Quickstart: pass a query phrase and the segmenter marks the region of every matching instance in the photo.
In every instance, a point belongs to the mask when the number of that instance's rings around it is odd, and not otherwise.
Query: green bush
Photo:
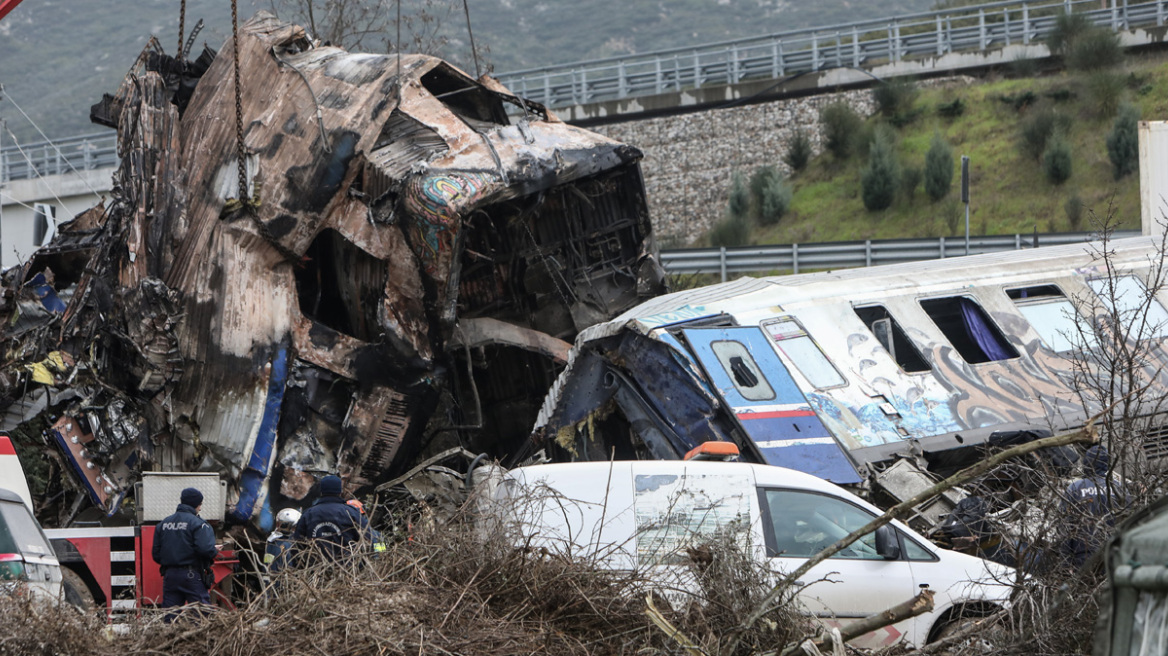
[[[764,225],[772,225],[777,223],[787,212],[790,206],[792,198],[792,190],[780,174],[768,180],[766,185],[763,189],[759,209],[759,221]]]
[[[1085,104],[1089,111],[1096,116],[1105,118],[1114,116],[1123,102],[1126,91],[1126,85],[1123,77],[1106,71],[1097,71],[1089,75],[1085,81]]]
[[[1092,71],[1112,68],[1120,64],[1123,59],[1123,52],[1118,35],[1106,28],[1100,27],[1093,27],[1084,33],[1073,39],[1065,56],[1067,67],[1072,70],[1083,71]]]
[[[1106,145],[1109,158],[1112,164],[1115,179],[1119,179],[1138,170],[1139,162],[1138,135],[1138,122],[1140,114],[1138,107],[1128,104],[1123,104],[1119,110],[1111,131],[1106,138]]]
[[[1029,159],[1040,160],[1046,149],[1048,139],[1057,131],[1069,132],[1072,122],[1069,116],[1056,111],[1048,107],[1037,107],[1026,115],[1020,123],[1019,132],[1019,146],[1023,155]]]
[[[930,199],[935,202],[940,200],[946,196],[950,190],[954,173],[954,162],[951,149],[942,137],[939,132],[935,132],[930,147],[926,154],[924,176],[925,190]]]
[[[912,120],[903,117],[913,116],[913,106],[919,94],[915,81],[907,77],[897,77],[890,80],[880,82],[873,88],[872,93],[873,100],[880,114],[888,118],[901,117],[901,121],[906,123]]]
[[[906,200],[910,201],[914,198],[916,188],[920,185],[922,178],[922,172],[920,168],[911,166],[901,166],[901,189],[902,195]]]
[[[1078,195],[1072,195],[1064,202],[1064,209],[1068,222],[1068,224],[1072,231],[1078,231],[1081,225],[1084,208],[1084,203]]]
[[[878,211],[890,207],[894,199],[899,183],[900,173],[895,153],[895,135],[889,127],[881,126],[875,133],[869,149],[868,163],[861,176],[861,194],[864,205],[870,211]]]
[[[781,173],[774,165],[763,165],[755,169],[750,178],[749,183],[749,188],[753,206],[756,211],[761,208],[764,190],[770,183],[772,179],[781,178]]]
[[[1053,55],[1065,55],[1069,53],[1072,43],[1092,28],[1092,24],[1083,14],[1061,12],[1056,16],[1055,23],[1047,40],[1047,45]]]
[[[744,215],[740,216],[729,215],[712,228],[709,234],[711,245],[715,247],[729,247],[745,245],[749,244],[751,229],[751,223],[748,216]]]
[[[1072,175],[1072,163],[1071,148],[1062,131],[1057,131],[1048,139],[1042,158],[1043,169],[1049,181],[1057,185],[1064,183]]]
[[[961,98],[957,98],[952,101],[947,103],[940,103],[937,108],[937,113],[944,118],[955,118],[964,114],[966,107],[964,102]]]
[[[798,129],[793,136],[786,152],[783,156],[783,161],[795,172],[799,172],[806,168],[812,155],[812,149],[810,141],[806,134],[802,131]]]
[[[845,102],[839,101],[826,106],[820,113],[820,121],[823,132],[824,146],[836,159],[845,160],[851,155],[855,148],[856,137],[862,130],[864,123],[863,119]]]
[[[924,108],[916,107],[906,111],[889,116],[887,120],[889,124],[899,129],[908,125],[924,114]]]
[[[732,177],[732,181],[729,196],[729,204],[728,209],[730,217],[735,217],[748,218],[750,199],[750,195],[740,173],[735,172]]]

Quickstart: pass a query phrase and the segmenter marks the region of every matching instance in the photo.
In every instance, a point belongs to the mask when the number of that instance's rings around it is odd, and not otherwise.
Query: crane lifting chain
[[[229,199],[223,209],[222,216],[228,216],[242,209],[254,215],[260,204],[260,185],[257,179],[254,189],[254,196],[249,198],[248,193],[247,166],[247,153],[244,141],[243,114],[242,106],[238,22],[238,0],[231,0],[232,16],[232,30],[234,81],[235,119],[237,154],[238,190],[236,199]]]
[[[186,0],[181,0],[180,9],[178,39],[178,49],[175,57],[181,60],[184,49],[185,13],[186,15]]]

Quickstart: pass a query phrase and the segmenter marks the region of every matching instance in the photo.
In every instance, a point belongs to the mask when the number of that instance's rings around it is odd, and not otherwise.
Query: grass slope
[[[1115,117],[1098,109],[1084,76],[1063,72],[1039,78],[1015,79],[991,78],[968,86],[955,83],[921,90],[916,105],[922,115],[898,131],[900,164],[923,170],[925,156],[935,130],[951,145],[956,172],[949,196],[934,204],[919,185],[910,199],[902,192],[890,209],[869,213],[862,204],[860,179],[867,157],[861,154],[844,161],[835,161],[829,153],[822,154],[792,180],[794,195],[791,212],[776,225],[753,231],[753,244],[946,236],[964,234],[964,208],[960,203],[960,156],[971,156],[971,235],[1071,231],[1064,207],[1068,198],[1078,194],[1086,209],[1079,230],[1091,230],[1089,211],[1103,217],[1111,204],[1122,229],[1140,228],[1139,173],[1115,181],[1105,142]],[[1029,91],[1073,120],[1067,137],[1073,152],[1073,176],[1058,186],[1048,182],[1040,162],[1024,155],[1018,146],[1019,128],[1027,112],[1037,111],[1036,105],[1019,111],[1001,99]],[[1168,56],[1157,54],[1129,57],[1124,68],[1113,73],[1123,77],[1123,98],[1139,107],[1143,121],[1168,118]],[[964,115],[950,120],[937,115],[937,105],[961,98],[967,106]],[[1050,99],[1069,91],[1071,97],[1061,102]],[[868,129],[882,118],[868,119]]]

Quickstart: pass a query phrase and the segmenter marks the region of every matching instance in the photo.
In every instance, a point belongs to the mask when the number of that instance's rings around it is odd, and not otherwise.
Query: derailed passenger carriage
[[[360,489],[407,469],[419,452],[457,434],[464,445],[503,457],[519,448],[579,329],[618,314],[663,291],[636,149],[563,123],[542,107],[515,97],[487,76],[478,81],[433,56],[356,54],[313,43],[302,29],[261,13],[240,28],[238,42],[194,59],[167,56],[153,40],[118,90],[91,110],[95,121],[118,128],[120,162],[111,203],[82,214],[24,266],[6,273],[4,311],[14,319],[4,334],[3,392],[8,414],[3,426],[28,443],[41,437],[59,448],[80,489],[71,513],[88,504],[115,513],[141,471],[220,471],[230,482],[233,521],[267,520],[283,504],[302,504],[318,476],[339,471],[350,489]]]
[[[735,441],[749,460],[798,469],[844,485],[873,485],[901,501],[930,482],[926,471],[944,476],[985,456],[987,446],[1079,426],[1102,409],[1096,384],[1108,375],[1098,340],[1115,339],[1157,344],[1168,334],[1168,316],[1157,281],[1158,250],[1148,237],[1107,243],[1108,256],[1101,260],[1098,246],[1077,245],[863,269],[736,281],[659,297],[579,335],[568,366],[544,403],[531,444],[551,448],[560,459],[678,458],[707,439]],[[1134,376],[1112,391],[1119,397],[1147,384],[1146,398],[1161,399],[1168,387],[1164,372],[1168,359],[1160,348],[1146,348]],[[1143,446],[1146,457],[1160,458],[1162,447],[1152,434]],[[943,502],[930,513],[933,523],[952,505]]]

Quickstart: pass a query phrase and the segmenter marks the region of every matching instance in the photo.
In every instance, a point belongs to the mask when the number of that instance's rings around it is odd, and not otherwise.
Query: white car
[[[61,598],[62,571],[52,546],[19,494],[6,489],[0,489],[0,591],[6,594],[27,594],[55,602]]]
[[[831,483],[802,472],[767,465],[692,461],[627,461],[536,465],[507,471],[495,498],[506,502],[525,539],[553,551],[594,559],[603,568],[649,571],[658,580],[663,569],[682,570],[687,546],[716,534],[731,535],[774,572],[792,571],[813,555],[881,514],[879,509]],[[905,641],[918,646],[935,639],[946,626],[955,626],[962,616],[981,615],[1008,606],[1016,571],[969,555],[940,549],[905,525],[894,521],[813,568],[800,582],[807,584],[799,596],[807,610],[829,623],[844,624],[912,599],[925,585],[935,592],[933,611],[852,640],[852,645],[874,647]]]

